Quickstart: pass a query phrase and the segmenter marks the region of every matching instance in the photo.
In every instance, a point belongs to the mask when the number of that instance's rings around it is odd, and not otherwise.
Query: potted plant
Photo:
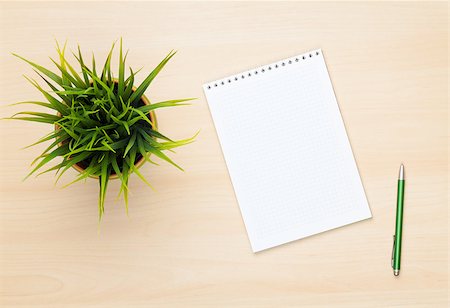
[[[157,75],[175,54],[172,50],[144,80],[139,86],[135,86],[135,73],[130,67],[128,76],[125,75],[125,64],[127,53],[123,55],[122,40],[120,40],[119,61],[117,78],[114,77],[111,68],[111,61],[114,43],[101,70],[97,72],[94,55],[90,67],[84,62],[79,45],[77,54],[73,53],[80,67],[80,73],[67,61],[65,54],[66,44],[61,49],[57,42],[58,61],[52,60],[58,70],[57,74],[16,54],[12,54],[30,64],[51,90],[47,91],[31,78],[24,77],[42,93],[47,101],[26,101],[15,104],[34,104],[46,108],[47,112],[22,111],[8,118],[49,124],[54,128],[51,132],[28,147],[48,141],[52,143],[31,163],[36,165],[26,178],[33,174],[58,157],[63,158],[60,162],[38,174],[56,170],[56,182],[70,167],[80,172],[76,179],[65,186],[89,177],[97,179],[99,183],[99,220],[104,212],[105,195],[109,179],[118,179],[122,182],[119,195],[123,194],[128,214],[128,182],[130,174],[134,173],[149,186],[151,186],[138,169],[146,161],[154,163],[150,158],[152,154],[166,161],[181,170],[183,169],[172,161],[164,152],[192,142],[196,136],[186,139],[175,141],[159,132],[156,119],[155,110],[161,108],[184,105],[191,99],[175,99],[151,104],[144,93]]]

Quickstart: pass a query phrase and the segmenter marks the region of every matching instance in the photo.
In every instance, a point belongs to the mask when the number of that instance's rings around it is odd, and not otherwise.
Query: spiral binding
[[[291,58],[290,58],[271,64],[249,71],[220,80],[215,81],[204,86],[207,90],[211,90],[215,88],[236,82],[243,79],[248,78],[259,75],[264,74],[268,71],[275,70],[286,66],[305,61],[312,57],[320,55],[320,50],[316,50]]]

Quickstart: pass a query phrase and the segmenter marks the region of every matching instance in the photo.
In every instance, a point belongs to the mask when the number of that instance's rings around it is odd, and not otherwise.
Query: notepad
[[[203,86],[231,180],[253,251],[256,252],[369,218],[371,214],[322,53],[320,49],[265,65],[208,83]]]

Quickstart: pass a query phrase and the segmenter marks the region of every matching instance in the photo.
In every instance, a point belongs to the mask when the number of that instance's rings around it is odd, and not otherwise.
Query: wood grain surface
[[[131,181],[130,214],[126,217],[123,201],[115,201],[118,190],[117,180],[109,188],[104,218],[99,226],[97,208],[98,184],[93,180],[60,189],[77,174],[71,169],[55,187],[52,173],[22,181],[32,161],[46,145],[21,150],[51,130],[49,125],[0,120],[1,149],[0,154],[0,307],[45,307],[221,306],[368,307],[447,307],[448,303],[448,18],[447,2],[392,2],[297,2],[206,2],[128,3],[122,2],[72,3],[1,2],[0,7],[0,117],[7,117],[24,108],[6,104],[42,98],[21,75],[36,76],[29,66],[9,54],[14,52],[50,67],[48,56],[56,56],[54,40],[67,41],[72,50],[79,42],[87,58],[93,51],[101,63],[114,40],[123,37],[125,47],[130,49],[129,65],[136,69],[144,66],[139,81],[173,48],[179,51],[146,93],[151,101],[198,96],[192,106],[161,110],[157,114],[161,131],[174,138],[188,137],[201,130],[196,142],[177,151],[172,158],[187,170],[183,173],[163,162],[160,166],[144,165],[142,171],[156,187],[156,192],[149,189],[134,176]],[[322,48],[372,211],[372,219],[255,254],[251,250],[201,85],[206,82],[266,63],[314,49]],[[400,277],[393,277],[390,262],[394,226],[397,172],[401,161],[405,164],[407,177],[405,207],[402,270]]]

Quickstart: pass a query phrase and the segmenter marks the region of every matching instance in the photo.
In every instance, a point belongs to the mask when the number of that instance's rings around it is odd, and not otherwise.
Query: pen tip
[[[400,180],[404,180],[404,166],[405,165],[401,164],[399,174],[399,178]]]

